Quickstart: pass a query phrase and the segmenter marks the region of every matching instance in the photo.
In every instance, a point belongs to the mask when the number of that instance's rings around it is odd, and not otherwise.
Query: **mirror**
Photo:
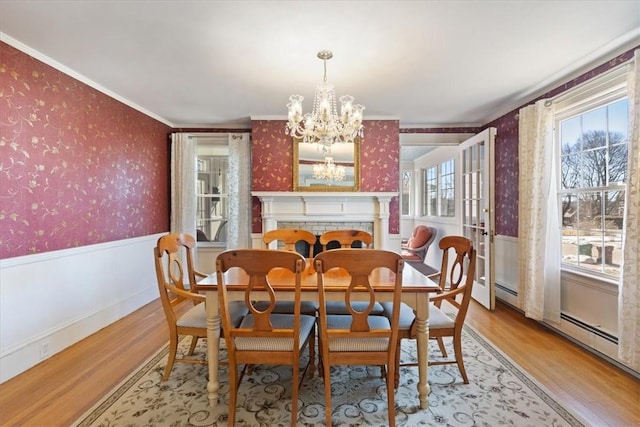
[[[324,151],[322,145],[315,143],[304,143],[297,139],[293,139],[293,173],[294,191],[359,191],[360,181],[359,164],[360,140],[356,139],[354,143],[336,143]]]

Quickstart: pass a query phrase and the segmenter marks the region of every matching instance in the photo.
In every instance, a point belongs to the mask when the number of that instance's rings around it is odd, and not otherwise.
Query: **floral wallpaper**
[[[494,175],[495,183],[495,234],[517,237],[518,235],[518,111],[512,111],[487,126],[496,128],[494,161],[495,167]]]
[[[0,41],[0,259],[147,235],[168,230],[169,216],[169,164],[168,135],[175,130],[143,114]],[[518,236],[518,108],[486,125],[496,127],[496,232],[501,235]],[[420,132],[400,128],[397,120],[365,120],[365,136],[361,146],[361,192],[399,191],[399,132]],[[284,121],[258,120],[252,123],[253,191],[293,191],[291,139],[284,134]],[[630,60],[636,47],[533,100],[557,95]],[[396,197],[390,207],[389,233],[399,233],[399,205]],[[260,203],[255,197],[252,203],[252,232],[261,232]]]
[[[168,230],[169,210],[168,136],[171,128],[141,113],[0,41],[0,259],[147,235]]]
[[[483,127],[497,127],[497,133],[495,143],[495,188],[496,234],[518,237],[518,181],[519,177],[518,168],[519,161],[518,156],[518,144],[519,138],[518,129],[519,109],[540,99],[554,97],[632,59],[634,50],[640,48],[639,45],[632,49],[542,95],[517,109],[506,114]]]
[[[293,148],[291,138],[284,133],[285,120],[254,120],[252,124],[252,191],[293,191]],[[365,120],[364,136],[361,146],[360,160],[361,164],[361,192],[397,192],[399,188],[399,122],[395,120]],[[394,197],[390,205],[389,233],[395,234],[399,233],[399,215],[398,198]],[[252,208],[252,232],[257,233],[262,232],[260,201],[254,197]]]

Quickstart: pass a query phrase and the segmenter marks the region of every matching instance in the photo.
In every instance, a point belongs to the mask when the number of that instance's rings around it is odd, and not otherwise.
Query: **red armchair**
[[[404,259],[409,262],[415,261],[420,263],[424,262],[428,249],[435,239],[438,231],[434,228],[423,225],[419,225],[414,228],[410,239],[406,243],[401,245],[401,254]]]

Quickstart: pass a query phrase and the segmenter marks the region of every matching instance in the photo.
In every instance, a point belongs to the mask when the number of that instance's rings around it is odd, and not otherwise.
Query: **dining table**
[[[428,382],[428,334],[429,294],[439,292],[439,285],[405,262],[402,277],[402,301],[410,306],[416,313],[415,328],[416,334],[419,377],[417,388],[421,410],[428,408],[428,396],[430,389]],[[219,311],[217,277],[216,273],[212,273],[198,282],[198,288],[206,297],[205,305],[207,330],[207,351],[209,378],[207,385],[208,398],[211,406],[216,406],[218,402],[220,384],[218,374],[221,322]],[[325,296],[327,300],[344,301],[344,293],[348,286],[350,277],[346,271],[341,269],[334,269],[324,274]],[[283,269],[275,269],[267,275],[269,282],[278,295],[279,300],[294,300],[293,272]],[[396,274],[386,269],[379,268],[373,271],[369,278],[379,296],[378,301],[392,301]],[[230,300],[243,300],[248,284],[248,276],[240,269],[231,269],[224,274],[223,279],[227,285],[227,291]],[[301,300],[318,302],[319,298],[316,273],[312,260],[306,260],[306,267],[302,273],[301,288]],[[251,294],[252,299],[269,299],[268,294],[253,290]],[[362,294],[363,300],[368,299],[368,294]],[[358,299],[357,294],[354,299]]]

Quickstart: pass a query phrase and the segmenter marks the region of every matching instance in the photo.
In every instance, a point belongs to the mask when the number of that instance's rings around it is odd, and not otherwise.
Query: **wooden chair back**
[[[440,271],[439,284],[441,290],[456,289],[463,281],[467,279],[468,271],[468,265],[471,261],[470,254],[473,249],[473,244],[471,240],[462,236],[444,236],[439,243],[439,248],[443,251],[441,267]],[[474,261],[474,274],[475,276],[475,258]]]
[[[346,230],[338,230],[328,231],[322,234],[319,239],[319,242],[322,246],[323,251],[327,251],[327,245],[331,242],[338,242],[341,248],[350,248],[354,242],[360,242],[367,248],[371,248],[373,242],[371,234],[365,231],[359,230],[344,229]]]
[[[309,246],[309,251],[308,258],[312,259],[314,256],[314,251],[316,240],[316,235],[309,231],[300,229],[276,229],[266,232],[263,236],[263,242],[267,245],[275,241],[279,241],[283,243],[284,247],[284,250],[296,252],[296,244],[301,241],[306,242]]]
[[[404,262],[401,256],[395,252],[373,249],[365,251],[358,249],[343,248],[321,252],[314,259],[314,264],[317,275],[319,298],[319,345],[322,371],[324,376],[326,416],[326,424],[331,426],[331,392],[330,365],[374,365],[386,368],[385,378],[387,385],[389,425],[395,425],[395,404],[393,383],[395,376],[399,320]],[[335,269],[344,269],[351,278],[344,294],[344,303],[349,315],[327,315],[324,276]],[[372,309],[382,293],[393,294],[393,312],[390,319],[384,316],[371,315]],[[388,269],[395,273],[395,281],[393,286],[375,286],[376,269]],[[369,303],[353,308],[353,302],[363,299]]]
[[[161,301],[168,321],[175,323],[175,314],[172,308],[186,299],[195,299],[196,303],[205,299],[192,296],[198,294],[197,281],[202,274],[196,271],[193,258],[193,250],[196,244],[193,236],[182,233],[172,233],[160,237],[154,250],[157,280],[159,287]]]
[[[222,252],[216,259],[216,270],[222,323],[225,330],[229,327],[228,332],[231,338],[246,336],[259,335],[263,332],[270,332],[279,337],[285,337],[298,338],[293,330],[281,331],[274,330],[270,318],[278,298],[276,292],[269,282],[268,275],[274,268],[284,268],[292,272],[294,277],[295,301],[294,315],[299,318],[300,312],[300,292],[301,274],[306,265],[305,259],[298,253],[289,251],[260,249],[236,249]],[[254,326],[250,330],[232,327],[225,322],[229,321],[224,309],[230,302],[223,274],[232,268],[241,268],[248,277],[244,300],[249,312],[256,318]],[[269,304],[265,307],[255,307],[255,302],[265,298],[257,295],[265,295]],[[235,346],[235,339],[228,343],[228,349],[233,350]]]

